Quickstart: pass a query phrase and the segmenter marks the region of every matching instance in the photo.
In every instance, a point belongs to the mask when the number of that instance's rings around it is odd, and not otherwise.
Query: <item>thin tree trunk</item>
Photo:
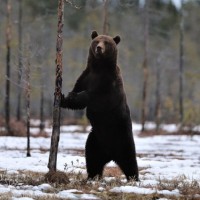
[[[181,0],[181,4],[180,19],[180,45],[179,49],[180,47],[179,68],[179,119],[180,127],[182,127],[183,119],[184,115],[183,100],[183,65],[184,51],[183,47],[184,39],[184,25],[183,8],[183,0]]]
[[[109,0],[103,0],[104,4],[103,15],[103,34],[106,35],[108,34],[108,6]]]
[[[160,78],[160,62],[158,58],[156,65],[157,63],[156,74],[156,99],[155,112],[156,128],[156,132],[158,133],[160,126],[161,110],[160,106],[161,108],[160,93],[160,83],[161,85]]]
[[[40,131],[41,133],[44,129],[44,85],[43,81],[44,83],[43,78],[42,67],[41,69],[41,74],[40,72],[41,76],[41,83],[40,98]]]
[[[10,0],[7,0],[7,19],[6,36],[6,45],[7,49],[6,62],[6,88],[5,105],[5,119],[6,125],[5,123],[7,133],[8,135],[12,134],[10,128],[10,95],[10,63],[11,45],[10,47],[11,39],[11,24],[10,20],[11,16],[11,7]]]
[[[17,103],[17,112],[16,116],[18,121],[22,120],[21,119],[21,90],[22,92],[21,85],[22,69],[22,0],[18,0],[19,2],[19,12],[18,29],[18,39],[19,43],[18,46],[19,44],[18,60],[19,58],[18,63],[18,86]]]
[[[57,36],[56,51],[57,49],[56,56],[56,72],[55,89],[54,98],[53,117],[53,126],[51,140],[51,145],[50,150],[49,161],[48,165],[49,171],[56,171],[57,159],[58,146],[60,134],[60,103],[62,88],[62,57],[63,49],[62,51],[63,36],[64,16],[64,0],[58,0],[58,23]]]
[[[39,69],[40,79],[40,133],[44,131],[44,126],[45,128],[44,123],[44,81],[43,70],[42,66],[37,69]]]
[[[144,53],[143,70],[143,83],[142,100],[142,114],[141,118],[142,130],[140,131],[145,131],[145,125],[147,113],[147,92],[148,74],[148,51],[149,29],[149,17],[148,12],[149,4],[149,0],[147,0],[145,1],[144,16]]]
[[[27,121],[27,157],[30,157],[31,156],[30,151],[30,89],[31,91],[30,84],[30,60],[29,60],[30,58],[28,57],[27,63],[25,68],[26,82],[25,90],[26,96],[26,105]]]

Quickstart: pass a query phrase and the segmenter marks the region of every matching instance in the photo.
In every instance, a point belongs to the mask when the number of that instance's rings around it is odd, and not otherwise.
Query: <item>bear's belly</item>
[[[102,92],[97,94],[96,93],[92,94],[91,93],[89,105],[88,104],[87,109],[90,113],[95,113],[92,115],[98,115],[98,114],[102,115],[103,113],[110,114],[110,112],[118,106],[119,106],[125,103],[123,101],[123,96],[118,92],[113,89],[112,91],[103,93]]]
[[[94,134],[96,139],[99,144],[104,150],[106,152],[113,158],[118,154],[118,155],[122,153],[123,149],[127,147],[127,145],[132,144],[129,146],[133,146],[132,126],[131,122],[130,113],[127,105],[125,106],[121,105],[116,108],[110,111],[99,112],[95,112],[89,109],[87,109],[87,116],[90,121],[92,128],[92,132],[89,134]]]
[[[91,124],[93,132],[94,131],[97,135],[98,133],[97,137],[107,137],[105,138],[111,137],[112,139],[117,137],[121,139],[122,138],[130,132],[132,132],[132,128],[131,119],[129,113],[124,110],[123,109],[123,113],[119,107],[116,108],[110,111],[100,112],[95,112],[88,109],[87,110],[87,116]]]

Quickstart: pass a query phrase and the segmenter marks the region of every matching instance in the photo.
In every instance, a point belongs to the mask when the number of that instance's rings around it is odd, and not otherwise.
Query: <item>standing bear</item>
[[[117,163],[126,176],[127,180],[133,179],[137,181],[139,178],[135,147],[132,131],[132,125],[129,108],[127,104],[126,95],[124,90],[123,83],[119,67],[117,65],[117,45],[120,41],[119,35],[113,38],[106,35],[100,35],[94,30],[91,35],[92,41],[89,51],[89,54],[86,68],[77,80],[73,89],[66,97],[62,94],[60,106],[63,108],[76,109],[82,109],[86,108],[86,114],[91,124],[92,128],[91,132],[89,134],[86,144],[86,164],[88,176],[88,179],[92,179],[97,177],[101,178],[105,164],[112,160]]]

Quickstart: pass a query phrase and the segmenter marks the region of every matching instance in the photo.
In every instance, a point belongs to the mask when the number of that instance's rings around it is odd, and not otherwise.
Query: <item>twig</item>
[[[67,4],[68,3],[69,4],[76,9],[81,9],[81,7],[78,7],[76,4],[69,0],[65,0]]]

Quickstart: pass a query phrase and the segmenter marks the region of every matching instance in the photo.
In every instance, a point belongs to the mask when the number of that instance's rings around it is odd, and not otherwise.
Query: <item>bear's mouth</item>
[[[95,50],[95,56],[96,58],[100,58],[104,57],[104,49],[102,48],[98,48],[98,46]]]
[[[96,54],[99,55],[103,54],[103,53],[102,49],[97,47],[95,51]]]
[[[95,56],[96,58],[100,58],[103,57],[103,52],[101,51],[95,51]]]

